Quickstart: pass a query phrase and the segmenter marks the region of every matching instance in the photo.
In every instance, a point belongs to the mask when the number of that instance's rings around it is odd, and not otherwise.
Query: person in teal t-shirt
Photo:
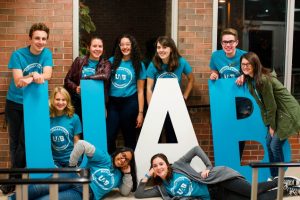
[[[74,113],[74,109],[71,103],[71,98],[67,90],[62,87],[56,87],[51,94],[49,102],[50,104],[50,125],[51,145],[53,158],[54,162],[57,167],[67,167],[69,164],[69,159],[75,143],[80,139],[80,135],[82,132],[82,128],[80,120],[77,114]]]
[[[156,41],[156,52],[154,56],[153,60],[149,65],[147,69],[147,101],[149,105],[151,99],[155,84],[158,78],[176,78],[180,86],[181,84],[183,75],[187,76],[187,83],[184,91],[183,92],[183,99],[187,100],[193,87],[194,81],[194,77],[192,72],[192,68],[188,62],[180,55],[173,39],[167,36],[160,36]],[[164,125],[166,136],[166,143],[177,143],[177,139],[172,124],[169,114],[167,114],[166,119]]]
[[[5,115],[8,126],[11,166],[13,168],[24,168],[26,165],[25,148],[24,123],[23,100],[23,88],[32,83],[43,84],[45,80],[50,80],[52,73],[52,68],[53,64],[52,57],[52,52],[47,48],[45,48],[49,35],[49,28],[43,23],[34,23],[29,30],[29,46],[17,50],[13,52],[8,63],[8,68],[13,72],[6,99]],[[6,194],[14,190],[14,186],[8,185],[1,185],[0,190],[5,194]]]
[[[137,128],[141,127],[143,122],[144,102],[144,87],[146,76],[146,72],[144,64],[141,61],[140,51],[136,40],[133,36],[125,34],[121,36],[118,40],[114,55],[113,57],[109,59],[112,63],[112,69],[109,92],[109,100],[107,108],[107,132],[108,152],[111,153],[115,150],[118,131],[121,129],[124,138],[125,146],[135,149],[137,141]]]

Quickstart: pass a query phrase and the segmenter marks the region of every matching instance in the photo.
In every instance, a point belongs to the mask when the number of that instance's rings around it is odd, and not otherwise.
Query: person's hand
[[[210,79],[213,80],[218,80],[219,76],[217,73],[213,72],[212,72],[210,76]]]
[[[81,89],[80,86],[77,86],[76,89],[76,93],[79,94],[80,94]]]
[[[33,80],[35,83],[40,84],[44,83],[44,76],[43,75],[36,72],[33,72],[32,74]]]
[[[243,74],[239,76],[235,82],[238,86],[240,86],[244,84],[245,78]]]
[[[136,120],[136,128],[140,128],[142,126],[144,117],[143,118],[143,113],[139,112]]]
[[[23,78],[19,79],[18,83],[17,83],[16,87],[21,88],[26,86],[33,82],[33,77],[25,77],[27,78]]]
[[[130,165],[127,165],[123,167],[122,166],[121,171],[125,174],[129,174],[131,172],[131,168]]]
[[[208,170],[203,170],[201,173],[201,177],[204,179],[208,177],[210,170],[206,169]]]
[[[273,137],[275,132],[274,129],[271,128],[271,126],[269,126],[269,133],[271,136],[272,137]]]

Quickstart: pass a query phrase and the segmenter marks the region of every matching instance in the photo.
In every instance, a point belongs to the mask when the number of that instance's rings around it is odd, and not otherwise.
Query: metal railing
[[[90,170],[82,168],[44,168],[46,169],[38,168],[16,168],[12,169],[0,169],[0,174],[18,175],[22,175],[22,178],[14,178],[12,179],[8,178],[4,178],[0,179],[0,185],[7,184],[12,184],[16,185],[16,200],[28,200],[28,184],[50,184],[49,191],[50,199],[53,200],[59,199],[58,196],[58,184],[83,184],[83,200],[89,200],[89,192],[90,174]],[[45,178],[29,178],[29,174],[45,174],[49,174],[48,173],[53,175]],[[73,178],[59,177],[59,175],[64,173],[77,173],[79,177]]]
[[[300,167],[300,163],[285,163],[282,162],[278,163],[250,163],[250,167],[252,167],[252,181],[251,196],[251,200],[257,200],[257,196],[258,178],[258,169],[260,168],[264,168],[277,167],[278,169],[278,183],[277,196],[277,200],[282,200],[283,198],[283,185],[284,171],[285,173],[284,168],[289,167]]]

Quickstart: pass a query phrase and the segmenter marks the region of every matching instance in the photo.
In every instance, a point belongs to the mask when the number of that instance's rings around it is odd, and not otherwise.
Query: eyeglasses
[[[228,45],[226,44],[232,45],[237,41],[235,40],[227,40],[229,41],[223,40],[225,41],[221,41],[222,46],[223,45]]]
[[[249,63],[241,63],[241,67],[248,67],[253,66]]]
[[[131,45],[131,43],[123,43],[125,44],[121,43],[118,45],[121,47],[130,47]]]

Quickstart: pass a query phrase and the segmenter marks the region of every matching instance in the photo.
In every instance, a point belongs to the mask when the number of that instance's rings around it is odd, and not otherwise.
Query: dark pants
[[[11,164],[12,168],[24,168],[26,165],[25,145],[24,126],[24,118],[23,105],[8,100],[6,101],[5,114],[8,126],[9,139],[10,143],[10,152]]]
[[[137,136],[136,121],[138,113],[138,103],[137,94],[135,93],[134,95],[127,97],[109,97],[108,107],[107,112],[107,133],[108,151],[110,154],[114,152],[116,148],[116,144],[117,136],[119,129],[121,129],[126,147],[130,147],[134,150],[136,146],[137,140]]]
[[[251,184],[244,179],[236,178],[228,180],[216,184],[218,190],[213,190],[213,195],[210,189],[210,193],[212,197],[212,199],[221,200],[250,200],[251,196]],[[258,200],[271,200],[276,199],[277,195],[277,189],[275,189],[277,186],[277,179],[276,181],[272,181],[262,182],[258,184]],[[273,189],[275,190],[268,191],[272,189]]]

